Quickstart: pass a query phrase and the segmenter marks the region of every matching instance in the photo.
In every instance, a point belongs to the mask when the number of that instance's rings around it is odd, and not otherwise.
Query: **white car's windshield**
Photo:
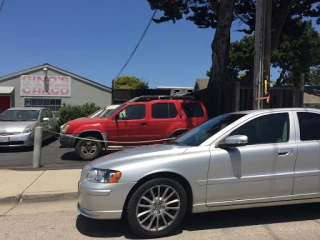
[[[91,114],[86,117],[89,118],[99,117],[100,115],[105,109],[100,109]]]
[[[122,104],[120,105],[113,110],[108,112],[102,116],[100,117],[103,118],[108,118],[114,114],[118,109],[122,108],[125,104]]]
[[[39,110],[7,110],[0,114],[0,121],[37,121],[39,116]]]
[[[171,142],[173,144],[191,146],[198,146],[217,133],[221,130],[242,117],[246,115],[244,114],[226,114],[211,119],[195,128],[189,131],[178,138]]]

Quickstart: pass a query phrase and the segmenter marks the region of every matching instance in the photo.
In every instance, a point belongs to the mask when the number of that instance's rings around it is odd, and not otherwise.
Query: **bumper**
[[[76,134],[71,134],[67,135],[61,135],[59,139],[60,139],[60,143],[62,147],[67,147],[71,148],[75,147],[75,144],[76,138],[73,138],[79,136]]]
[[[34,145],[34,133],[20,133],[22,134],[10,135],[5,137],[9,141],[5,142],[0,141],[0,147],[29,147]],[[0,136],[2,138],[4,138],[4,136]]]
[[[132,188],[136,183],[135,182],[129,183],[105,184],[98,183],[94,183],[84,180],[79,183],[79,195],[78,210],[80,214],[90,218],[99,219],[121,219],[122,214],[125,201],[129,193]]]

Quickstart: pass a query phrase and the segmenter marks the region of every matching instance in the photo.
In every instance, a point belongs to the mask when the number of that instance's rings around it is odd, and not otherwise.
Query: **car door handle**
[[[291,154],[293,151],[293,149],[281,149],[283,150],[278,150],[278,155],[280,156],[284,156],[291,155]]]
[[[142,122],[141,121],[140,125],[144,126],[148,124],[146,122]]]

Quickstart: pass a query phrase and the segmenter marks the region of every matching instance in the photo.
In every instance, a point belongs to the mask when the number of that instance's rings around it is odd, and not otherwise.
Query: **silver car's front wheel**
[[[177,182],[173,180],[164,178],[149,181],[139,187],[133,195],[129,202],[127,210],[128,222],[132,229],[140,236],[150,238],[161,237],[167,235],[175,229],[180,223],[183,218],[186,211],[187,201],[186,193],[183,187]]]

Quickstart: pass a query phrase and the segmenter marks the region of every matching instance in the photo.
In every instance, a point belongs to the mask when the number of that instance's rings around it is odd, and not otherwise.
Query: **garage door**
[[[5,110],[9,108],[10,108],[10,96],[0,96],[0,113],[1,113]]]

